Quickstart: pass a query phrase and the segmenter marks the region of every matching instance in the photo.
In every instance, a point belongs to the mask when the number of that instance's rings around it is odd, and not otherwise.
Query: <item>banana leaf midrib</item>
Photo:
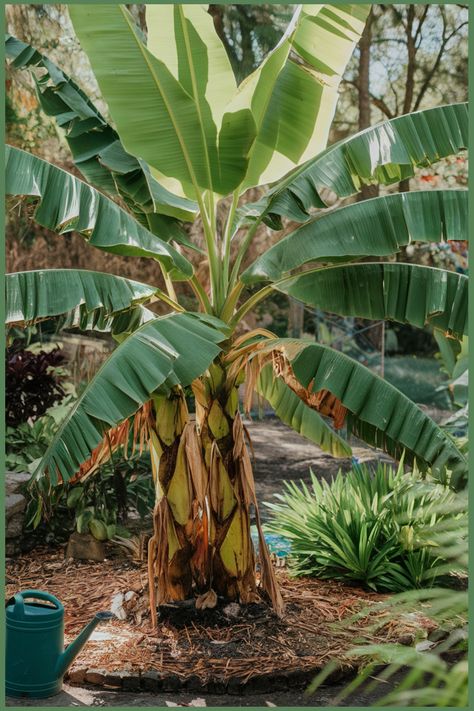
[[[169,104],[168,98],[162,88],[155,71],[154,71],[151,63],[148,58],[143,46],[136,35],[125,10],[124,6],[119,6],[122,14],[129,27],[131,33],[144,60],[148,67],[154,82],[161,96],[179,141],[184,158],[188,167],[189,174],[195,190],[196,196],[199,195],[198,182],[195,175],[193,166],[186,147],[186,143],[179,128],[174,114]],[[191,99],[192,99],[182,86],[181,87],[182,91]]]

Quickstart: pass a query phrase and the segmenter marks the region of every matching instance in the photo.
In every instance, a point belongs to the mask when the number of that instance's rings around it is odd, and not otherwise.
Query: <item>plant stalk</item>
[[[231,247],[232,229],[234,219],[239,200],[239,193],[237,189],[233,194],[232,203],[227,218],[223,242],[223,293],[226,295],[229,283],[229,268]]]
[[[263,215],[260,215],[249,229],[238,250],[236,258],[230,276],[230,287],[233,287],[239,275],[239,272],[242,261],[262,220]]]
[[[199,302],[202,309],[204,313],[212,314],[212,306],[210,302],[209,298],[203,286],[194,274],[190,280],[189,283],[191,287]]]
[[[268,285],[257,292],[246,301],[235,314],[230,321],[229,324],[231,328],[235,328],[245,315],[255,307],[258,303],[264,299],[273,292],[273,286]]]

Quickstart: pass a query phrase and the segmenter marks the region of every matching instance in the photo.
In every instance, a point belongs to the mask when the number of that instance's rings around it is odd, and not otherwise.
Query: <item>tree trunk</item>
[[[359,46],[360,54],[359,59],[358,85],[359,132],[371,126],[371,107],[370,84],[370,58],[372,37],[371,28],[373,16],[371,11],[368,18],[362,35],[359,42]],[[357,201],[361,201],[370,198],[378,196],[379,192],[379,185],[363,185],[357,197]]]
[[[149,441],[156,495],[153,516],[154,534],[148,545],[148,568],[150,601],[153,625],[156,623],[156,605],[168,601],[188,599],[192,594],[192,580],[191,559],[193,552],[190,525],[192,518],[193,488],[185,453],[185,441],[182,436],[189,419],[189,415],[183,392],[177,389],[170,397],[160,396],[154,399],[156,418],[156,428]]]
[[[415,15],[415,5],[408,5],[407,18],[405,27],[407,42],[407,68],[405,86],[405,91],[402,114],[406,114],[410,112],[412,107],[414,92],[414,87],[416,64],[416,55],[417,49],[415,43],[415,38],[413,34],[413,30]],[[410,179],[408,178],[399,182],[399,192],[408,192],[410,189]]]
[[[289,300],[288,325],[288,332],[290,337],[295,338],[300,338],[303,332],[304,320],[304,304],[290,297]]]
[[[209,473],[208,503],[209,507],[209,534],[210,554],[209,583],[213,590],[228,599],[245,603],[257,600],[254,547],[250,535],[250,517],[249,506],[251,502],[249,487],[253,486],[253,477],[249,483],[243,479],[239,460],[236,454],[234,432],[238,406],[238,386],[227,381],[225,369],[216,363],[211,366],[209,383],[204,383],[200,393],[196,393],[197,411],[197,421],[201,436],[205,464]]]
[[[223,363],[214,363],[209,370],[209,377],[196,380],[192,385],[196,401],[196,422],[190,419],[183,393],[180,389],[167,398],[163,396],[155,398],[156,430],[151,433],[150,448],[156,492],[156,501],[153,518],[154,534],[149,543],[148,564],[152,625],[156,626],[156,605],[169,601],[188,599],[196,595],[197,608],[215,605],[217,595],[244,603],[258,601],[255,552],[250,532],[250,508],[253,504],[259,537],[260,581],[278,614],[282,613],[283,605],[260,524],[251,464],[245,440],[245,432],[239,413],[238,384],[235,379],[230,381]]]

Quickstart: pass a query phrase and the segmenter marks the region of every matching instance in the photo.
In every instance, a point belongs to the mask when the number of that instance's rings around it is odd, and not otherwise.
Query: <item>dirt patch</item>
[[[427,630],[430,624],[420,616],[388,623],[374,604],[387,597],[335,582],[310,579],[292,579],[283,571],[277,570],[277,574],[286,608],[285,617],[279,619],[264,602],[245,607],[220,601],[217,609],[201,613],[191,604],[162,607],[157,630],[150,630],[146,590],[146,566],[115,557],[100,564],[67,561],[61,550],[38,550],[35,559],[19,558],[8,562],[7,570],[7,597],[22,589],[44,589],[58,596],[65,605],[66,642],[70,642],[97,611],[110,608],[112,597],[119,592],[135,591],[141,603],[125,621],[116,619],[97,629],[70,669],[69,682],[95,684],[111,689],[130,691],[185,691],[214,693],[242,693],[305,686],[318,670],[332,659],[337,660],[342,671],[346,673],[355,668],[355,660],[350,657],[349,650],[356,643],[401,642],[410,643],[424,625]],[[355,623],[350,621],[351,615],[363,609],[369,610],[367,616]]]
[[[261,503],[265,501],[272,502],[275,493],[282,491],[284,481],[292,480],[310,482],[310,468],[317,477],[329,481],[340,469],[346,473],[353,465],[352,458],[337,458],[325,453],[316,445],[301,436],[275,418],[266,417],[262,420],[254,419],[245,423],[252,441],[255,457],[253,464],[257,498],[263,520],[268,519],[268,509]],[[351,442],[354,457],[361,463],[375,467],[378,461],[390,462],[396,466],[393,459],[379,450],[362,445],[357,439]]]

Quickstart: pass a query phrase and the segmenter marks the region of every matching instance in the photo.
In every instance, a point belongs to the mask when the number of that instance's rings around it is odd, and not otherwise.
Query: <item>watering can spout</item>
[[[113,613],[105,611],[106,612],[98,612],[95,616],[83,629],[74,641],[70,643],[58,659],[56,669],[58,677],[62,677],[91,635],[97,625],[114,617]]]

